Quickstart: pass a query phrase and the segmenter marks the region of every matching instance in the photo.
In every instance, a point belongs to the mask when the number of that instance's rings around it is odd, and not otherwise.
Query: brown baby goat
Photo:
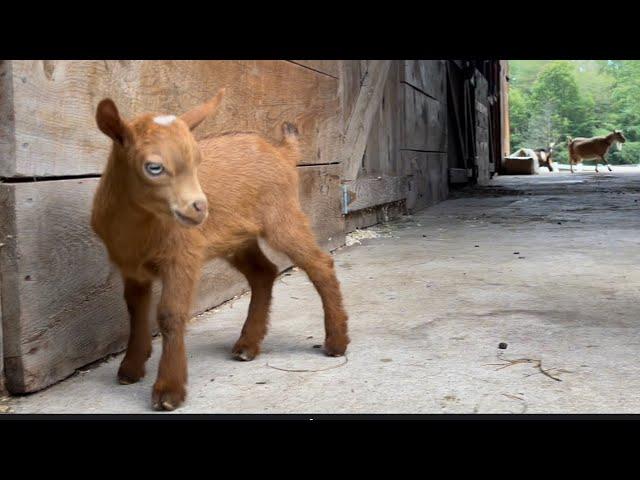
[[[124,281],[124,296],[130,317],[130,333],[127,350],[118,372],[119,381],[124,384],[136,382],[144,376],[146,362],[152,351],[149,319],[151,284],[155,278],[162,280],[162,291],[157,316],[163,342],[158,374],[152,393],[153,408],[161,410],[174,410],[186,399],[187,372],[184,333],[202,264],[213,257],[223,257],[247,278],[252,291],[248,315],[239,338],[232,350],[235,359],[252,360],[257,355],[266,332],[273,284],[279,270],[259,249],[258,238],[262,238],[275,249],[286,254],[306,272],[321,297],[325,315],[325,352],[332,356],[344,355],[348,344],[347,319],[331,256],[318,247],[308,221],[299,205],[297,163],[300,158],[297,128],[288,122],[282,125],[283,138],[279,144],[254,133],[229,133],[197,142],[190,131],[216,110],[224,94],[223,88],[212,100],[180,116],[145,114],[128,122],[121,118],[113,101],[105,98],[97,107],[96,119],[99,129],[113,140],[112,150],[95,196],[92,217],[92,228],[105,244],[110,258],[120,270]]]

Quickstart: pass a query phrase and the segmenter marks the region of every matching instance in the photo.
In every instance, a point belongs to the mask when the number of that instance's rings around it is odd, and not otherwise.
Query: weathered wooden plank
[[[14,158],[15,146],[13,100],[12,75],[11,61],[4,60],[0,60],[0,177],[5,177],[12,176],[15,172],[15,167],[12,160]]]
[[[488,81],[480,72],[476,70],[474,75],[475,85],[475,91],[476,101],[477,101],[488,107],[489,103],[488,98]]]
[[[90,229],[90,209],[98,178],[11,184],[0,184],[0,237],[5,244],[0,251],[0,274],[2,281],[4,353],[8,388],[15,393],[31,392],[45,387],[73,373],[75,369],[124,348],[127,339],[128,323],[125,305],[122,299],[122,284],[119,273],[108,261],[103,245]],[[344,243],[344,220],[340,213],[340,165],[299,167],[301,201],[324,248],[334,248]],[[206,266],[193,312],[197,313],[214,306],[242,292],[246,287],[243,278],[220,260]],[[272,257],[282,269],[289,265],[288,259]],[[160,288],[156,284],[154,296],[156,302]],[[244,319],[239,318],[238,328]]]
[[[345,132],[359,93],[363,75],[362,62],[358,60],[345,60],[341,62],[340,88],[341,108],[341,128],[343,133]]]
[[[0,274],[0,396],[6,393],[4,378],[4,366],[3,343],[3,336],[2,332],[3,328],[2,326],[3,322],[2,313],[2,289],[1,285],[2,281]],[[0,242],[0,248],[2,248],[2,242]]]
[[[345,219],[345,230],[347,233],[352,232],[357,229],[365,228],[383,222],[387,222],[401,216],[406,213],[405,199],[396,202],[380,205],[370,208],[350,212]]]
[[[403,85],[404,107],[403,137],[402,149],[422,151],[445,152],[447,147],[447,124],[446,105],[423,94],[407,85]]]
[[[360,177],[355,181],[350,183],[348,188],[352,202],[348,204],[348,212],[374,207],[374,206],[397,201],[405,199],[407,192],[407,178],[404,176],[392,176],[385,175],[381,176]]]
[[[428,95],[444,103],[446,102],[446,67],[445,60],[405,60],[401,80],[418,89]]]
[[[348,122],[342,151],[344,152],[343,171],[343,181],[351,181],[355,180],[361,165],[369,134],[374,121],[375,115],[379,107],[392,61],[386,60],[376,60],[368,63],[367,72],[362,82],[359,94]]]
[[[509,111],[509,104],[508,99],[509,93],[508,72],[508,61],[502,59],[500,62],[501,71],[500,78],[500,89],[501,121],[502,119],[501,126],[502,150],[500,158],[503,158],[510,155],[510,134]]]
[[[490,178],[489,133],[489,118],[488,83],[484,76],[477,71],[475,75],[476,121],[476,163],[478,171],[478,176],[477,180],[478,184],[483,185],[489,182]]]
[[[339,60],[292,60],[292,62],[302,66],[333,77],[337,79],[340,75],[340,71]]]
[[[402,104],[400,98],[400,70],[402,62],[394,61],[390,68],[386,84],[385,83],[382,99],[371,128],[364,155],[360,175],[396,175],[400,166],[400,151],[402,112]]]
[[[411,212],[416,211],[444,200],[448,197],[448,166],[447,155],[443,153],[431,153],[408,151],[402,151],[403,162],[409,171],[408,178],[408,184],[406,200],[406,207]]]
[[[305,164],[336,162],[339,154],[339,112],[338,80],[286,61],[11,61],[10,83],[2,88],[12,92],[14,154],[2,168],[13,176],[57,176],[101,173],[109,146],[95,125],[95,108],[100,98],[112,97],[125,117],[151,111],[178,114],[209,98],[221,87],[227,87],[227,94],[217,114],[203,123],[195,133],[198,138],[230,130],[253,130],[278,138],[280,125],[284,120],[296,123],[300,129]],[[0,116],[0,125],[8,121]]]

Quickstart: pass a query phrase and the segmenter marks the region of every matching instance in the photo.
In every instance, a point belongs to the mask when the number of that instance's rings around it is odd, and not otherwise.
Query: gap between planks
[[[296,62],[297,61],[289,60],[285,60],[288,62],[298,66],[315,72],[329,77],[338,80],[339,78],[335,76],[329,74],[313,68]]]
[[[428,153],[445,154],[449,153],[447,151],[431,150],[423,150],[415,149],[401,148],[400,151],[406,151],[415,152]]]
[[[439,102],[442,103],[441,99],[439,99],[427,93],[421,89],[403,80],[399,83],[404,84],[421,93],[431,99]]]
[[[80,174],[78,175],[52,176],[41,176],[19,177],[0,177],[0,183],[12,184],[27,183],[41,182],[63,180],[86,179],[93,178],[97,178],[101,177],[101,174]]]

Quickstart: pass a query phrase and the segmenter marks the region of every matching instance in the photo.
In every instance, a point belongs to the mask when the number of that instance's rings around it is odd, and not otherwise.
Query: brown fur
[[[573,165],[581,163],[585,160],[596,160],[595,172],[598,172],[598,158],[604,163],[611,172],[612,170],[605,157],[612,145],[616,142],[625,143],[626,139],[620,131],[615,130],[610,134],[606,136],[587,138],[580,138],[568,139],[569,155],[570,169],[573,174]]]
[[[125,284],[125,298],[130,316],[131,326],[128,348],[118,373],[120,383],[134,383],[145,375],[145,363],[151,352],[151,337],[148,322],[151,282],[160,278],[163,287],[157,314],[163,341],[163,349],[152,398],[155,409],[171,410],[179,406],[186,397],[187,367],[184,342],[185,326],[203,262],[221,256],[247,277],[252,293],[248,315],[241,334],[232,351],[235,359],[252,360],[257,355],[266,332],[272,287],[278,271],[260,250],[257,240],[260,236],[274,248],[286,254],[305,271],[321,296],[325,315],[325,353],[334,356],[344,355],[348,344],[347,319],[331,256],[318,248],[308,220],[299,205],[297,163],[300,158],[297,129],[292,124],[282,124],[283,138],[277,143],[253,132],[223,135],[196,142],[190,131],[217,108],[223,96],[222,90],[213,100],[183,115],[168,126],[156,124],[152,114],[139,116],[129,123],[121,119],[113,101],[106,99],[99,104],[96,117],[99,128],[113,140],[113,147],[94,199],[92,226],[107,248],[110,258],[120,268]],[[156,177],[146,171],[146,162],[162,163],[166,171]]]

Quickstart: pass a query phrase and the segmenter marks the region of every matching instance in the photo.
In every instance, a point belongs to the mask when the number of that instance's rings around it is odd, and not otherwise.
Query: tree
[[[555,120],[553,127],[555,133],[565,136],[591,136],[592,122],[589,113],[592,106],[588,99],[582,97],[576,79],[576,66],[568,61],[554,61],[544,66],[540,72],[532,88],[530,104],[532,115],[542,115],[546,109],[551,109]]]

